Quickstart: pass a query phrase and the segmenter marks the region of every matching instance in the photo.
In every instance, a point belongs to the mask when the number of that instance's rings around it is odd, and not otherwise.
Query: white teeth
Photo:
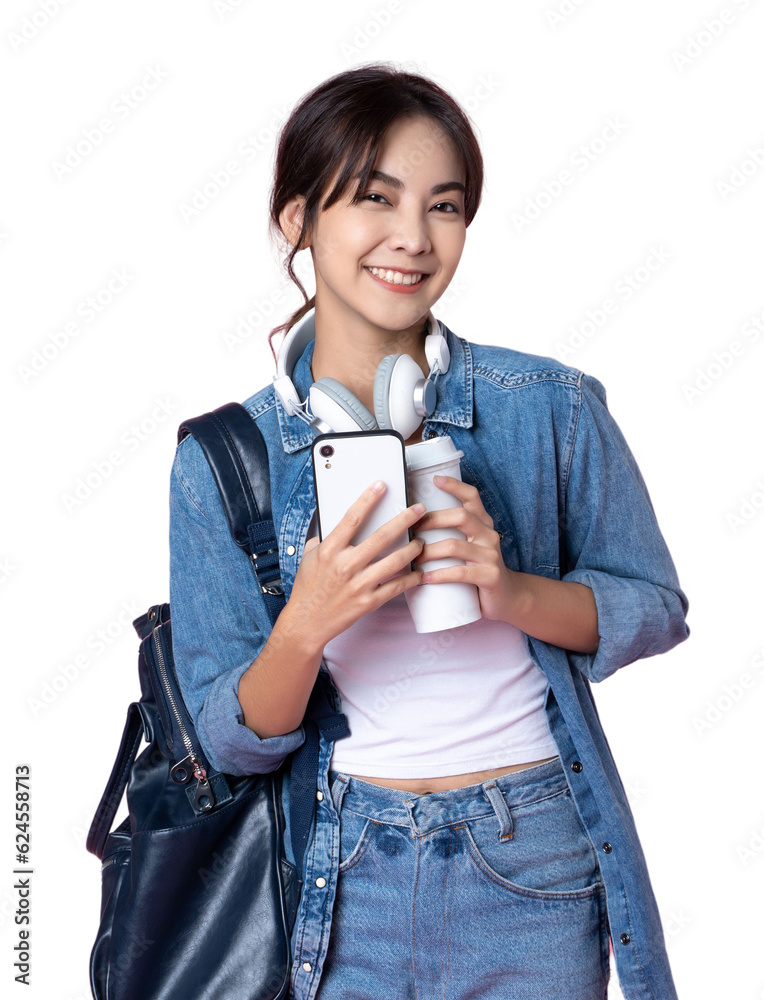
[[[391,283],[409,285],[417,283],[423,279],[423,274],[404,274],[400,272],[392,270],[381,270],[375,267],[367,268],[374,274]]]

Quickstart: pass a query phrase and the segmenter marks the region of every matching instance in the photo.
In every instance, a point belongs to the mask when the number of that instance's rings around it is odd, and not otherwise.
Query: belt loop
[[[343,799],[350,786],[350,776],[337,773],[331,787],[331,793],[337,814],[340,814]]]
[[[493,807],[499,821],[499,840],[502,841],[508,840],[513,838],[513,820],[509,809],[503,794],[494,781],[489,779],[488,783],[483,784],[482,788],[485,795]]]

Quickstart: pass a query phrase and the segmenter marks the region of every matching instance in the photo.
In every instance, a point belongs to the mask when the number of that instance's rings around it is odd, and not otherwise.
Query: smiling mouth
[[[365,266],[365,270],[369,271],[372,275],[389,284],[398,286],[409,287],[422,284],[430,275],[419,272],[407,274],[393,269],[389,269]]]

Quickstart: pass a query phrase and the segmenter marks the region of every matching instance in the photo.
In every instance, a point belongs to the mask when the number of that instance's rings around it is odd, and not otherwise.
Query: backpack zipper
[[[215,800],[202,757],[197,753],[190,738],[179,711],[168,679],[166,666],[160,640],[158,633],[161,626],[159,623],[153,630],[153,635],[161,679],[169,702],[174,714],[184,743],[188,751],[187,759],[191,760],[193,767],[193,773],[197,780],[197,784],[194,794],[193,801],[194,807],[202,811],[208,811],[215,805]]]
[[[120,859],[119,855],[130,851],[129,847],[124,848],[120,848],[116,854],[102,863],[101,868],[102,872],[111,865],[115,864]]]

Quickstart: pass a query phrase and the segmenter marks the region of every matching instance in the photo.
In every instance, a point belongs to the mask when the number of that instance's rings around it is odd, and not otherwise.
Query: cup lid
[[[456,448],[451,438],[447,435],[440,435],[406,447],[405,452],[407,470],[413,472],[443,463],[447,463],[461,458],[464,452]]]

